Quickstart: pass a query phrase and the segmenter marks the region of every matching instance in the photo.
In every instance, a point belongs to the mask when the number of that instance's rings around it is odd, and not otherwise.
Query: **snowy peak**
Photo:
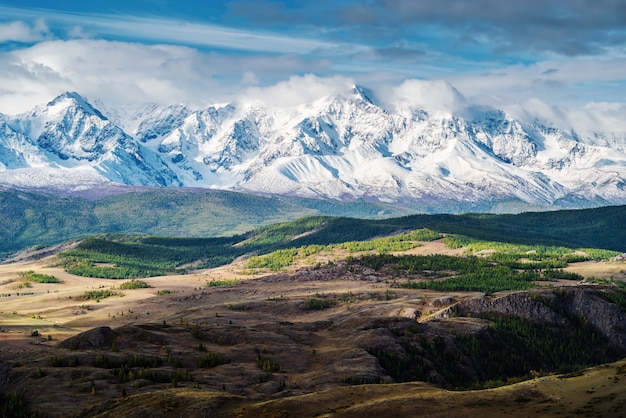
[[[81,170],[91,179],[99,174],[102,179],[124,184],[151,185],[181,185],[174,173],[170,172],[157,154],[152,153],[143,147],[121,129],[110,121],[77,93],[64,93],[44,106],[36,107],[33,111],[13,118],[7,124],[10,128],[0,132],[0,144],[6,143],[13,156],[7,159],[14,167],[22,170],[33,169],[50,173],[54,171]],[[39,187],[49,178],[63,178],[63,175],[48,174],[40,178],[32,176],[33,185]],[[76,177],[68,174],[68,182],[76,182]],[[6,173],[5,178],[10,178],[10,173]]]
[[[354,85],[351,90],[351,92],[355,97],[359,99],[367,102],[373,105],[375,103],[370,99],[371,93],[369,93],[367,89],[358,85]]]
[[[131,139],[121,129],[113,124],[97,110],[76,93],[64,93],[50,102],[44,107],[40,107],[22,119],[22,123],[30,137],[39,147],[60,160],[79,160],[96,161],[108,153],[119,144]]]
[[[273,106],[259,101],[193,109],[183,104],[167,106],[150,105],[121,118],[122,110],[110,109],[116,117],[109,119],[78,94],[68,92],[24,115],[0,118],[0,184],[15,184],[18,173],[28,173],[33,183],[47,181],[36,176],[40,170],[70,170],[74,173],[90,172],[107,181],[131,185],[153,185],[236,189],[254,192],[345,199],[368,199],[414,205],[416,209],[449,207],[451,201],[455,210],[489,210],[504,202],[522,202],[524,208],[555,205],[564,207],[626,202],[626,135],[597,126],[591,135],[563,124],[563,117],[556,122],[517,118],[500,109],[468,108],[464,97],[448,83],[412,81],[404,83],[400,103],[386,103],[383,96],[373,100],[366,88],[356,85],[307,103],[290,106]],[[128,130],[111,120],[129,120]],[[75,183],[78,174],[66,177]]]
[[[135,132],[135,137],[141,141],[146,142],[163,136],[175,129],[181,126],[190,113],[189,109],[183,105],[174,105],[163,108],[159,108],[155,107],[141,122]]]
[[[75,92],[66,92],[56,97],[56,98],[46,104],[48,108],[57,109],[65,109],[73,107],[78,108],[82,111],[88,114],[95,116],[100,119],[107,120],[107,118],[89,103],[81,96]]]
[[[529,134],[522,124],[501,110],[489,110],[477,118],[472,121],[472,129],[476,140],[490,149],[495,155],[506,163],[510,163],[516,166],[522,166],[526,164],[530,164],[537,155],[539,142]]]

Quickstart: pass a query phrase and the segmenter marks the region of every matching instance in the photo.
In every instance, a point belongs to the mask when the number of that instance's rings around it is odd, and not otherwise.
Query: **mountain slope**
[[[407,214],[406,210],[379,204],[360,202],[345,204],[302,199],[272,198],[225,191],[197,191],[161,188],[152,188],[141,192],[125,193],[103,198],[95,201],[76,197],[61,197],[17,191],[0,191],[0,256],[38,244],[54,244],[92,234],[109,233],[146,234],[164,236],[210,237],[243,233],[263,225],[291,220],[304,216],[327,215],[360,216],[368,218],[396,216]]]
[[[162,189],[154,189],[138,193],[129,193],[112,196],[95,201],[74,197],[63,198],[13,191],[0,192],[0,257],[25,248],[40,244],[49,245],[94,234],[109,233],[152,235],[175,237],[212,237],[239,234],[255,229],[254,240],[273,242],[279,246],[303,246],[311,244],[327,244],[370,239],[403,231],[424,228],[428,228],[445,233],[461,234],[484,240],[545,245],[560,245],[575,248],[599,248],[626,252],[626,231],[619,227],[626,215],[626,206],[605,207],[592,209],[524,213],[516,215],[467,214],[463,215],[409,215],[399,207],[363,202],[343,203],[311,199],[263,197],[223,191],[193,191]],[[313,215],[324,215],[332,217],[293,222],[257,229],[261,226]]]
[[[512,210],[558,207],[584,207],[626,203],[626,132],[614,131],[612,125],[599,123],[595,131],[579,133],[556,122],[516,118],[500,109],[468,108],[459,113],[405,103],[383,106],[375,103],[361,87],[354,86],[346,91],[297,106],[287,107],[259,103],[234,103],[194,110],[182,105],[145,107],[116,125],[77,93],[65,93],[44,106],[14,117],[0,115],[0,183],[11,186],[68,188],[103,187],[108,184],[176,186],[240,190],[248,192],[346,200],[363,199],[408,205],[420,211],[498,211],[507,205]]]
[[[101,178],[100,182],[107,180],[118,183],[140,185],[181,185],[175,174],[168,169],[159,156],[137,142],[120,128],[111,122],[76,93],[65,93],[46,104],[6,122],[3,127],[0,143],[4,143],[4,148],[23,158],[14,158],[12,166],[16,169],[34,169],[31,171],[55,171],[66,173],[80,169],[86,172],[85,176],[90,179]],[[81,176],[68,178],[69,183],[80,183]],[[35,186],[45,185],[45,175],[39,183],[34,177]]]

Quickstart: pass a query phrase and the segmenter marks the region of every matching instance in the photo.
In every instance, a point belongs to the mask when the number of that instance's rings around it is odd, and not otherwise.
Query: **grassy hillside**
[[[488,273],[517,283],[509,289],[525,289],[528,281],[537,280],[537,277],[519,277],[515,271],[528,269],[522,260],[534,253],[531,269],[562,269],[572,261],[581,261],[574,250],[581,250],[588,254],[588,259],[606,259],[626,250],[626,231],[616,226],[625,215],[626,207],[608,207],[598,209],[512,215],[420,215],[380,220],[369,220],[318,216],[264,226],[248,233],[219,238],[195,238],[190,232],[187,238],[118,234],[106,234],[85,239],[77,248],[60,254],[64,268],[71,273],[84,276],[121,279],[184,273],[187,269],[217,267],[231,262],[242,255],[256,255],[251,260],[251,268],[263,267],[278,270],[293,263],[296,259],[338,246],[349,251],[376,250],[379,254],[409,249],[415,242],[436,239],[440,233],[454,234],[455,239],[448,235],[446,243],[452,248],[467,247],[477,251],[486,248],[500,248],[492,257],[489,267],[498,266],[507,271]],[[156,228],[172,209],[164,208],[163,200],[154,199],[154,208],[148,209],[156,215],[142,217],[144,229]],[[215,217],[214,223],[223,227],[229,222],[218,218],[230,219],[224,209],[238,203],[234,198],[238,197],[250,203],[254,200],[244,195],[227,196],[234,201],[213,205],[213,212],[205,217]],[[122,225],[127,219],[124,215],[112,216],[116,209],[109,208],[101,213],[111,219],[99,225],[119,223],[113,230],[123,230]],[[169,201],[173,208],[181,205],[181,212],[197,211],[197,207],[192,204],[181,204],[182,199],[177,202]],[[175,214],[175,220],[182,222],[199,217],[189,214]],[[257,216],[276,217],[266,209],[258,208]],[[115,203],[121,207],[133,210],[133,202]],[[57,223],[59,230],[70,228],[75,224]],[[50,223],[50,218],[41,215],[40,222]],[[150,200],[141,199],[144,210]],[[243,212],[238,219],[250,216],[248,212]],[[128,195],[125,199],[131,199],[141,195]],[[464,283],[463,288],[467,290],[472,287]],[[82,215],[74,206],[74,214]],[[480,291],[495,291],[481,287]],[[95,207],[94,213],[99,213],[99,207]],[[400,233],[413,230],[412,234]],[[510,243],[506,247],[498,243]]]
[[[38,244],[51,244],[61,242],[70,238],[98,232],[98,221],[93,212],[96,203],[78,198],[55,198],[48,196],[17,192],[0,192],[0,255]]]
[[[464,248],[467,255],[474,255],[485,249],[491,252],[487,257],[396,257],[389,253],[409,250],[421,246],[421,242],[437,240],[444,235],[430,229],[410,229],[418,217],[410,217],[379,221],[356,220],[348,218],[309,217],[295,221],[265,226],[247,234],[218,238],[182,238],[117,235],[109,234],[85,239],[75,248],[61,253],[62,266],[70,273],[83,276],[119,279],[135,278],[184,273],[192,269],[216,267],[230,263],[238,257],[249,255],[248,268],[279,271],[299,260],[314,262],[310,257],[324,252],[332,253],[338,250],[359,255],[368,252],[373,254],[358,259],[357,262],[375,270],[386,268],[390,276],[406,278],[406,273],[423,275],[424,270],[441,280],[430,282],[406,282],[405,287],[453,291],[459,290],[489,292],[528,289],[536,286],[534,281],[581,280],[582,276],[565,273],[561,270],[573,262],[589,260],[606,260],[619,254],[617,251],[577,247],[576,242],[587,240],[574,233],[562,236],[563,246],[547,245],[549,238],[528,239],[529,244],[507,243],[509,236],[499,235],[500,241],[486,241],[464,235],[448,234],[444,241],[448,248]],[[351,256],[348,263],[355,259]]]
[[[362,240],[381,235],[387,235],[399,230],[410,230],[422,228],[428,228],[439,232],[459,234],[485,240],[540,245],[598,248],[626,252],[626,229],[623,225],[623,221],[626,217],[626,206],[617,206],[592,209],[526,213],[515,215],[471,214],[457,215],[415,215],[399,218],[365,221],[354,219],[337,218],[329,219],[317,232],[295,240],[294,244],[302,245],[318,243],[335,243],[353,240]]]
[[[579,210],[529,213],[513,215],[466,214],[462,215],[413,215],[394,218],[388,217],[407,214],[405,209],[363,202],[344,202],[266,197],[219,191],[206,191],[198,192],[167,189],[128,193],[92,201],[80,198],[63,198],[19,192],[0,192],[0,256],[35,245],[48,245],[74,238],[103,233],[139,234],[178,237],[212,237],[237,235],[271,223],[267,229],[259,229],[252,235],[258,243],[297,246],[364,240],[405,230],[428,228],[439,232],[459,234],[486,240],[608,249],[626,252],[626,228],[621,227],[626,215],[626,206]],[[319,217],[293,223],[279,223],[313,215],[329,215],[342,217]]]
[[[267,224],[297,219],[304,216],[319,215],[336,215],[360,217],[400,216],[408,212],[404,209],[362,202],[343,203],[339,202],[317,202],[313,200],[266,197],[223,191],[198,191],[167,189],[156,189],[111,196],[95,201],[73,197],[65,198],[22,192],[10,191],[0,192],[0,257],[15,251],[36,245],[48,245],[62,242],[69,239],[102,233],[144,234],[165,236],[212,237],[239,234]]]
[[[178,405],[177,414],[192,415],[201,410],[214,417],[229,417],[290,416],[309,417],[328,416],[349,418],[354,417],[373,416],[384,418],[427,416],[432,418],[465,417],[544,417],[559,416],[616,417],[623,416],[625,378],[624,380],[625,361],[616,363],[589,370],[575,376],[551,376],[490,390],[462,392],[447,391],[421,382],[389,385],[366,385],[341,387],[310,394],[279,398],[262,402],[251,402],[234,395],[191,389],[169,389],[122,399],[90,412],[94,416],[103,418],[116,416],[141,417],[148,413],[154,416],[164,416],[163,405]]]

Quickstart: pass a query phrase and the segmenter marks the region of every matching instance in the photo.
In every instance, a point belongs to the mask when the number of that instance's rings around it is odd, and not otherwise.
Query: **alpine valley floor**
[[[350,253],[340,249],[315,255],[279,272],[250,269],[245,258],[215,269],[193,271],[188,274],[141,279],[150,287],[121,289],[121,281],[74,276],[55,266],[55,255],[0,265],[0,391],[3,416],[98,417],[176,417],[180,416],[247,417],[327,416],[346,417],[376,416],[387,417],[551,416],[626,417],[626,330],[616,331],[614,325],[626,318],[626,312],[615,295],[615,286],[560,279],[530,290],[495,292],[442,292],[397,286],[388,272],[345,262]],[[575,340],[586,329],[601,353],[590,353],[611,360],[584,370],[550,369],[548,360],[539,355],[537,366],[498,382],[488,364],[481,363],[480,348],[511,350],[495,325],[503,312],[517,319],[520,329],[533,331],[533,326]],[[601,279],[626,280],[626,262],[613,260],[572,263],[564,270]],[[451,249],[438,239],[405,252],[417,255],[462,255],[464,248]],[[63,283],[22,282],[24,272],[54,276]],[[88,299],[89,291],[101,297]],[[529,340],[526,352],[536,346]]]

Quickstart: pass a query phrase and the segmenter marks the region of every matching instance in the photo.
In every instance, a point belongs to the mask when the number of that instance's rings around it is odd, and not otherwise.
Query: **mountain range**
[[[415,105],[409,102],[387,107],[371,99],[366,89],[355,85],[345,91],[300,105],[280,106],[256,101],[236,102],[196,109],[183,105],[151,105],[131,110],[95,105],[75,92],[67,92],[21,115],[0,115],[0,187],[76,194],[115,189],[121,185],[224,189],[263,194],[383,202],[413,207],[414,211],[518,211],[530,209],[587,207],[626,204],[626,134],[599,120],[593,130],[581,132],[570,126],[538,118],[520,118],[493,107],[475,107],[458,112]]]

